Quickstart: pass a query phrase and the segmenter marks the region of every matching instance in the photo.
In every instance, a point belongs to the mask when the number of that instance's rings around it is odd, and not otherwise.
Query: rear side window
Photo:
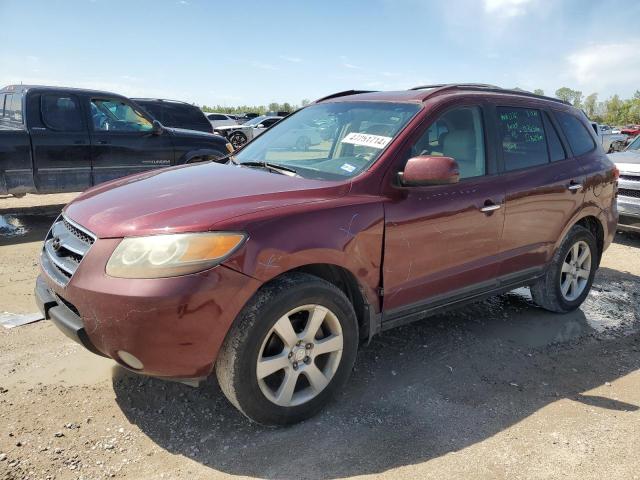
[[[595,149],[596,145],[590,133],[580,120],[572,115],[564,112],[555,112],[556,117],[558,120],[562,129],[575,156],[579,156]]]
[[[43,122],[49,129],[60,131],[79,131],[83,129],[82,115],[78,100],[74,96],[51,94],[44,94],[41,98],[41,109]]]
[[[510,171],[544,164],[549,162],[542,116],[540,110],[510,107],[497,107],[499,140],[503,153],[505,170]]]
[[[549,117],[546,111],[543,115],[545,134],[546,134],[549,151],[550,158],[552,162],[566,159],[566,155],[563,147],[555,128],[551,122]]]
[[[168,126],[174,126],[179,127],[187,125],[195,126],[196,125],[200,125],[210,129],[210,125],[204,116],[198,108],[187,105],[165,103],[163,106],[163,120],[168,123]]]

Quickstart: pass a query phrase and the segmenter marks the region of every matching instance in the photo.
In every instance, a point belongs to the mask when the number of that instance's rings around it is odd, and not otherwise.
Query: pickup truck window
[[[139,112],[135,110],[132,106],[120,100],[91,99],[91,112],[93,128],[98,131],[135,132],[147,132],[152,130],[152,123]]]
[[[6,94],[4,105],[4,114],[3,118],[6,122],[8,120],[10,124],[22,124],[23,120],[22,115],[22,94]]]
[[[591,135],[584,125],[575,117],[570,114],[562,112],[555,112],[556,117],[559,121],[560,125],[566,136],[569,144],[575,156],[579,156],[593,150],[596,146],[596,145]]]
[[[79,103],[76,97],[66,95],[66,96],[55,94],[44,94],[41,98],[41,111],[43,121],[48,128],[58,131],[79,131],[83,130],[83,125],[82,116]]]

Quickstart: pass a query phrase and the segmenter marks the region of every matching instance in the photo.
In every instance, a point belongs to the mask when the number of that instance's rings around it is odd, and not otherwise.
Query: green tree
[[[535,89],[533,92],[534,94],[539,95],[544,95],[544,90],[540,89]]]
[[[585,98],[584,102],[584,106],[585,112],[589,118],[593,118],[596,113],[598,95],[597,93],[593,93]]]
[[[304,107],[310,104],[311,103],[310,100],[305,98],[301,102],[302,107]],[[639,91],[638,93],[640,93]]]
[[[582,98],[583,96],[581,91],[571,89],[567,87],[562,87],[555,92],[556,97],[569,103],[570,103],[577,108],[582,108]]]

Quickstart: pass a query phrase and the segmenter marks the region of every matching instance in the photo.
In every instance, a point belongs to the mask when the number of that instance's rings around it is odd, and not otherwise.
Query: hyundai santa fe
[[[224,395],[247,417],[264,425],[296,423],[316,413],[348,381],[359,345],[380,332],[474,300],[526,286],[539,307],[559,313],[575,310],[586,298],[603,253],[614,237],[617,219],[616,197],[618,171],[602,150],[583,112],[555,99],[478,84],[425,86],[398,92],[347,91],[325,97],[289,116],[222,161],[174,167],[131,176],[89,189],[65,207],[46,237],[40,260],[41,274],[35,287],[40,308],[65,334],[92,351],[141,374],[197,382],[215,372]],[[320,142],[300,150],[292,130],[317,128]]]

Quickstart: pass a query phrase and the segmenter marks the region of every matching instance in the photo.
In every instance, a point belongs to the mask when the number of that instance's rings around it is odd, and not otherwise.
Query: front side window
[[[590,133],[579,119],[568,113],[562,112],[555,112],[555,115],[560,125],[575,156],[579,156],[593,150],[596,146],[596,145]]]
[[[481,111],[479,107],[461,107],[449,111],[433,122],[416,143],[411,147],[410,157],[422,155],[441,156],[451,157],[456,161],[459,167],[461,179],[481,176],[485,175],[486,170],[484,137]]]
[[[503,153],[505,171],[510,171],[545,164],[549,161],[542,116],[539,110],[511,107],[497,107],[499,143]]]
[[[126,132],[148,132],[152,130],[152,123],[140,112],[136,110],[130,105],[120,100],[114,100],[92,99],[91,104],[91,113],[94,130],[101,131]]]
[[[41,98],[41,109],[42,119],[45,125],[50,129],[58,131],[79,131],[83,129],[82,115],[78,99],[72,96],[53,94],[43,94]]]
[[[377,160],[385,148],[420,109],[419,104],[376,102],[337,102],[316,104],[305,108],[283,120],[278,120],[276,124],[241,150],[235,157],[238,162],[267,162],[283,166],[294,170],[303,177],[329,180],[338,180],[353,177],[365,170]],[[252,121],[255,125],[263,123],[263,117]]]

